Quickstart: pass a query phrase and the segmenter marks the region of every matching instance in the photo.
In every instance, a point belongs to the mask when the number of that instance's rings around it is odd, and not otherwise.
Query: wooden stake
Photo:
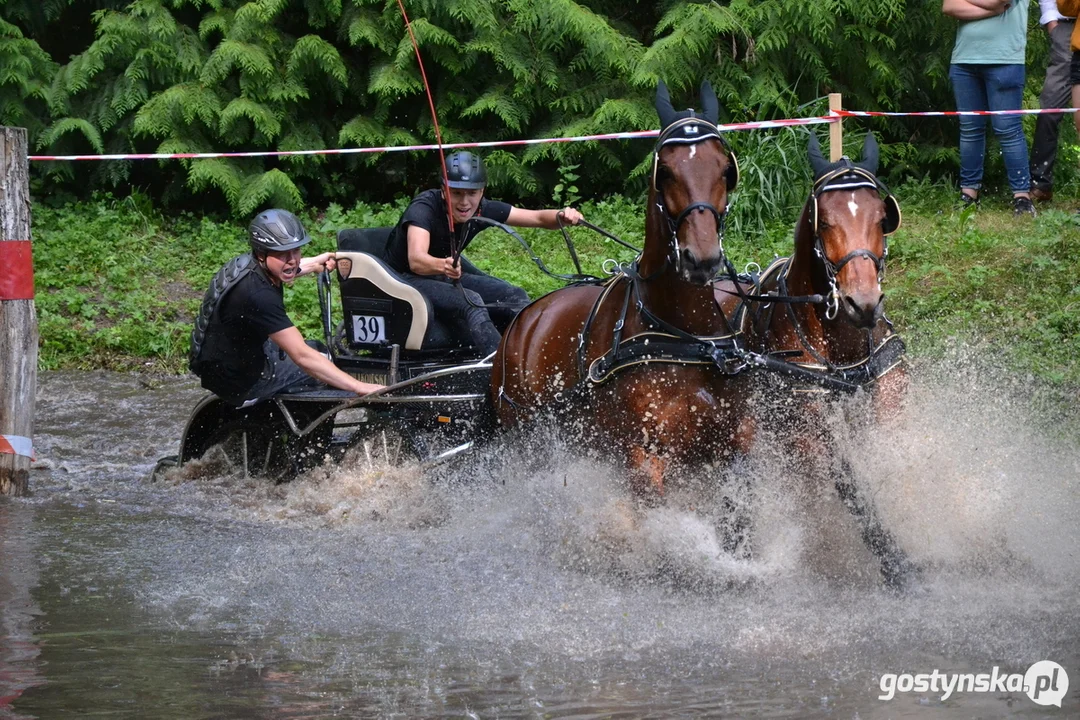
[[[842,119],[835,122],[830,123],[830,162],[835,162],[841,159],[843,152]],[[842,109],[842,95],[839,93],[830,93],[828,96],[830,111],[837,111]]]
[[[31,207],[28,180],[28,143],[26,129],[0,126],[0,495],[24,495],[29,491],[30,445],[33,434],[38,353],[38,327],[33,298],[33,276],[30,252],[31,230]]]

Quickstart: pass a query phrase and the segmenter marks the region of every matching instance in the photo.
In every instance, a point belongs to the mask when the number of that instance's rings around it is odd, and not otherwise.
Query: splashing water
[[[885,523],[922,570],[915,589],[900,596],[881,589],[876,565],[832,488],[809,487],[799,480],[800,462],[764,437],[747,459],[687,476],[658,506],[632,500],[623,472],[580,450],[569,432],[511,436],[462,461],[430,470],[382,463],[378,452],[355,450],[340,466],[323,466],[284,486],[244,478],[209,457],[152,484],[145,480],[151,458],[172,452],[179,433],[177,406],[191,407],[198,391],[180,382],[146,394],[129,377],[111,376],[50,375],[42,383],[38,445],[44,467],[32,477],[34,525],[42,610],[55,626],[111,626],[135,651],[101,658],[133,676],[159,652],[136,640],[148,632],[173,634],[172,652],[202,669],[190,692],[219,711],[223,685],[242,707],[268,709],[283,698],[293,710],[274,713],[428,716],[663,714],[687,707],[735,715],[792,713],[803,716],[902,713],[914,703],[933,703],[940,718],[1045,710],[1026,699],[974,693],[956,695],[945,704],[923,692],[878,701],[878,677],[887,672],[1019,670],[1043,658],[1062,663],[1080,686],[1080,560],[1077,556],[1080,452],[1074,440],[1049,433],[1024,388],[980,370],[954,364],[919,367],[904,412],[888,425],[870,427],[858,398],[830,409],[826,423],[864,491],[871,493]],[[81,701],[56,684],[30,690],[15,708],[45,714],[49,708],[120,707],[123,691],[96,690]],[[75,647],[55,638],[41,648],[50,679],[76,673],[101,678],[105,666],[85,666]],[[723,523],[732,505],[749,514],[749,556],[724,551]],[[121,600],[133,609],[124,619],[106,610]]]

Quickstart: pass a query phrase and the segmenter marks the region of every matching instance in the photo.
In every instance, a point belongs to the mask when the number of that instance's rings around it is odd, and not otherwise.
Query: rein
[[[427,76],[419,46],[409,18],[402,0],[397,0],[398,5],[407,31],[414,50],[424,87],[433,124],[440,161],[440,168],[445,196],[449,199],[449,180],[440,126],[431,89]],[[447,203],[447,218],[452,239],[454,230],[454,218]]]

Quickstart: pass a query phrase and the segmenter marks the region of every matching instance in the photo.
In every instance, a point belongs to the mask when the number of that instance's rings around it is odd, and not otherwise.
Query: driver
[[[443,189],[437,188],[425,191],[413,199],[391,234],[387,246],[387,260],[406,282],[430,299],[436,317],[467,338],[486,355],[496,351],[501,338],[500,332],[529,301],[525,291],[504,281],[481,272],[472,266],[452,260],[452,241]],[[568,207],[561,210],[525,210],[499,201],[483,199],[487,176],[483,162],[479,156],[466,151],[452,153],[446,160],[450,205],[458,247],[464,247],[471,238],[489,225],[467,221],[474,217],[482,217],[513,226],[557,229],[560,214],[565,223],[575,225],[584,218],[578,210]],[[484,303],[501,305],[497,308],[483,308]],[[458,280],[466,292],[453,285]]]
[[[232,259],[215,275],[205,296],[192,333],[189,363],[191,371],[199,377],[203,387],[239,407],[281,393],[330,386],[362,395],[381,389],[381,385],[362,382],[339,369],[312,341],[306,342],[285,311],[282,286],[303,275],[335,268],[336,261],[333,252],[302,259],[300,248],[312,240],[295,214],[285,210],[271,209],[258,215],[249,226],[248,233],[252,252]]]

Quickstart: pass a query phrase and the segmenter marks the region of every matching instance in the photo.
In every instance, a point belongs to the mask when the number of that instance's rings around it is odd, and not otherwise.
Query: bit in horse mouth
[[[699,263],[684,261],[679,273],[682,280],[692,284],[704,286],[708,284],[716,274],[716,267],[711,262],[707,265]]]

